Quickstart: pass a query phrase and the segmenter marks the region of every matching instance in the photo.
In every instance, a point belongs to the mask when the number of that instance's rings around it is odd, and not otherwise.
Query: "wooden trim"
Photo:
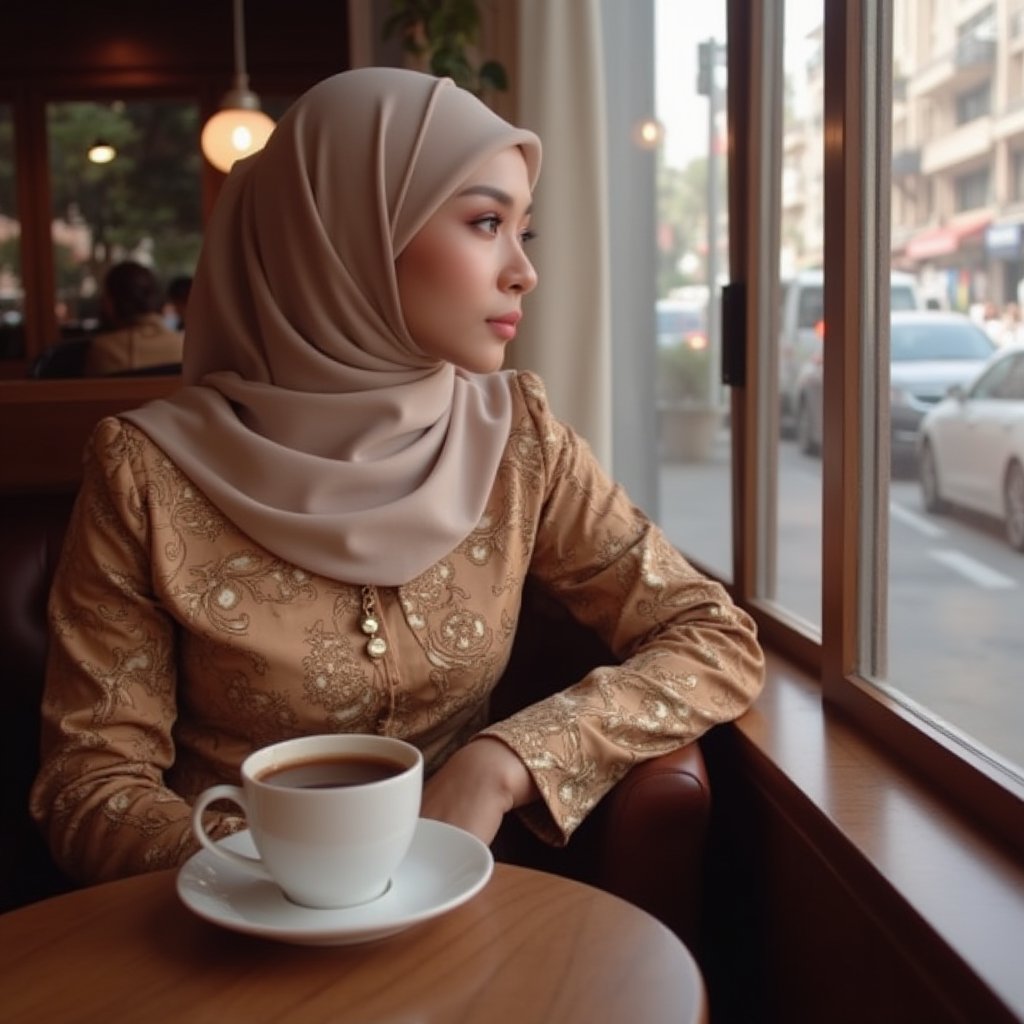
[[[0,436],[3,440],[4,452],[0,465],[0,493],[73,490],[79,484],[84,445],[95,424],[104,417],[122,412],[171,393],[181,385],[180,376],[106,379],[35,381],[0,381]]]
[[[837,213],[824,219],[824,319],[829,333],[823,364],[822,523],[822,629],[824,678],[843,679],[857,668],[859,594],[858,589],[862,539],[858,495],[861,460],[860,399],[861,388],[860,343],[865,327],[861,298],[864,292],[862,250],[867,201],[860,163],[864,134],[859,72],[864,45],[861,3],[826,10],[824,30],[824,64],[826,71],[824,94],[824,189],[826,206]]]
[[[897,760],[823,703],[815,680],[769,650],[767,686],[761,698],[744,717],[707,738],[726,745],[725,765],[750,779],[767,801],[767,814],[782,823],[791,836],[816,850],[836,881],[885,934],[886,940],[953,1009],[950,1019],[995,1022],[1024,1021],[1024,975],[1019,966],[1019,940],[1024,931],[1024,862],[996,838],[985,834],[969,816],[919,780]],[[776,893],[798,929],[802,901],[822,896],[819,892]],[[761,838],[748,828],[744,833],[745,849],[734,853],[747,861]],[[768,863],[760,880],[771,887],[785,869]],[[834,1019],[859,1019],[855,1007],[848,1007]],[[785,922],[767,922],[768,929],[786,932]],[[711,759],[713,791],[721,793]],[[837,932],[852,922],[836,920]],[[785,950],[772,955],[785,960]]]

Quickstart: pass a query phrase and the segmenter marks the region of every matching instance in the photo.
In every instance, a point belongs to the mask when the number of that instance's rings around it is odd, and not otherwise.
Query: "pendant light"
[[[116,149],[110,143],[105,140],[97,138],[91,145],[87,153],[88,159],[92,162],[98,164],[105,164],[110,162],[116,157],[117,153]]]
[[[233,88],[223,96],[220,110],[207,121],[201,133],[201,149],[207,160],[217,169],[226,173],[236,160],[262,149],[274,128],[274,121],[260,110],[260,100],[248,87],[245,57],[243,0],[234,0],[234,46],[235,68]]]

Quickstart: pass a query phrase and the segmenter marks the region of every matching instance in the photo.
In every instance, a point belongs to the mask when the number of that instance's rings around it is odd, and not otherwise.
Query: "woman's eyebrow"
[[[474,195],[481,195],[492,199],[505,207],[510,208],[514,205],[514,201],[511,195],[504,191],[495,187],[486,185],[475,185],[470,186],[458,193],[458,197]],[[525,212],[529,214],[532,210],[532,202]]]

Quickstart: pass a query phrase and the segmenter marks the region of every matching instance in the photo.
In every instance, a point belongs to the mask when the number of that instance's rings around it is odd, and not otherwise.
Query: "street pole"
[[[721,406],[723,401],[721,378],[720,301],[717,289],[720,191],[719,187],[718,118],[721,107],[721,91],[716,72],[721,47],[713,37],[698,45],[698,78],[697,91],[708,97],[707,205],[707,246],[706,269],[708,296],[706,311],[709,352],[709,395],[714,406]]]

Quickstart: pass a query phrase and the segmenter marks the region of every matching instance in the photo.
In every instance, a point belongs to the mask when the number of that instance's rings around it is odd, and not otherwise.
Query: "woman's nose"
[[[520,248],[503,272],[502,286],[507,289],[521,294],[525,294],[533,290],[538,281],[538,276],[532,263]]]

